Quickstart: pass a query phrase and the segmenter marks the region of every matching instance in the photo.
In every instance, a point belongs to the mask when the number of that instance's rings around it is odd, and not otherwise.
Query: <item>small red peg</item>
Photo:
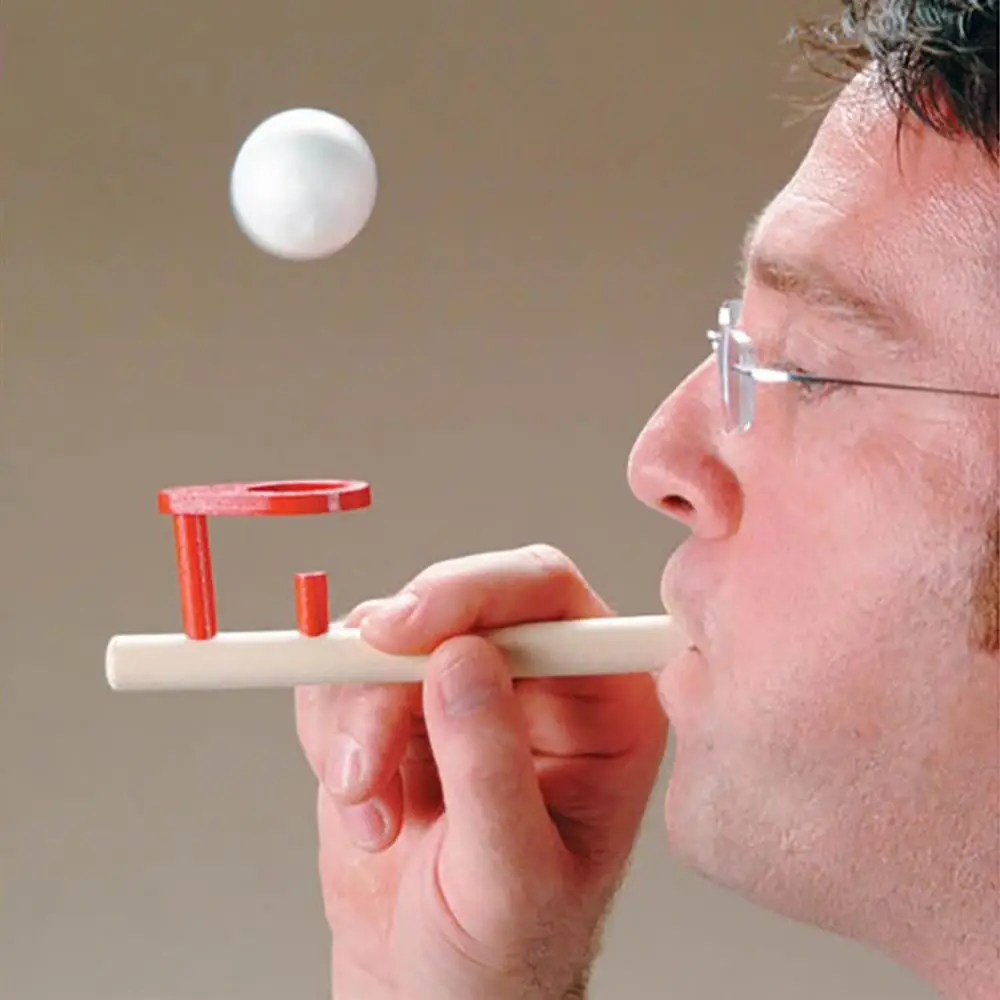
[[[305,636],[314,637],[325,634],[330,626],[327,575],[323,572],[296,573],[295,582],[296,615],[298,631]]]

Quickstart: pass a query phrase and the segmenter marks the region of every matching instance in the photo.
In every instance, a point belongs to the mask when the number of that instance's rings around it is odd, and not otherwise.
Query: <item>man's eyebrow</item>
[[[797,299],[806,305],[827,314],[834,320],[851,327],[864,340],[874,340],[877,345],[894,353],[907,346],[913,347],[912,337],[902,329],[898,319],[874,299],[847,287],[820,261],[809,257],[798,257],[770,250],[761,237],[760,215],[747,228],[741,249],[741,272],[744,281],[752,280],[779,294]]]

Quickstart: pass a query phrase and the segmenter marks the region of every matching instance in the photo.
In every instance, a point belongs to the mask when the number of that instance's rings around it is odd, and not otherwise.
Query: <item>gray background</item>
[[[494,3],[302,0],[4,3],[3,459],[0,996],[14,1000],[307,1000],[327,997],[328,943],[315,874],[314,787],[295,740],[290,693],[115,695],[104,687],[102,651],[112,633],[179,629],[170,523],[155,512],[155,491],[172,483],[321,476],[366,478],[373,483],[373,509],[346,518],[212,522],[221,627],[290,628],[294,571],[328,569],[335,611],[397,586],[431,560],[544,539],[566,548],[609,600],[628,613],[656,612],[658,573],[681,534],[632,500],[623,477],[628,449],[648,414],[706,351],[703,333],[735,279],[736,250],[747,220],[780,186],[806,148],[812,125],[789,127],[788,51],[780,40],[802,3],[555,0]],[[596,975],[593,999],[854,1000],[927,997],[910,978],[865,950],[774,918],[676,868],[663,844],[660,785]],[[237,232],[227,202],[228,172],[241,139],[268,114],[301,104],[324,106],[353,120],[374,146],[382,193],[368,230],[344,252],[319,264],[291,264],[263,256]]]

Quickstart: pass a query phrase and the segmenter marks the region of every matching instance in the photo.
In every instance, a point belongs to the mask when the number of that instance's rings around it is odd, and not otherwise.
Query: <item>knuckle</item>
[[[378,728],[379,722],[397,715],[404,709],[406,702],[406,695],[399,685],[353,684],[345,687],[340,696],[337,726],[340,731],[348,731],[357,738]]]
[[[411,578],[408,584],[402,588],[401,593],[411,592],[420,597],[425,595],[429,589],[433,589],[445,583],[468,576],[478,557],[474,556],[461,556],[441,560],[431,563]]]
[[[521,616],[531,593],[541,592],[547,604],[577,610],[584,606],[598,608],[602,603],[593,592],[575,563],[563,551],[548,543],[538,542],[516,548],[476,553],[442,560],[429,565],[409,580],[399,593],[413,595],[423,610],[421,618],[423,632],[436,631],[441,639],[450,631],[464,629],[483,617],[494,620]]]
[[[563,551],[548,543],[540,542],[524,546],[521,550],[524,556],[542,570],[545,575],[559,582],[572,583],[577,584],[582,583],[582,576],[576,565]]]
[[[380,606],[386,602],[387,598],[372,598],[363,601],[354,606],[347,614],[336,620],[334,624],[343,625],[349,628],[358,626],[365,618]]]
[[[501,656],[496,646],[484,637],[472,634],[463,634],[446,638],[438,647],[435,653],[435,658],[441,669],[445,669],[452,665],[476,660],[493,659]]]
[[[310,735],[304,734],[300,726],[299,735],[299,740],[302,752],[309,769],[315,779],[321,782],[325,769],[325,757],[320,742]]]
[[[359,706],[365,699],[367,686],[359,683],[346,683],[338,687],[336,702],[336,722],[340,726],[344,720],[357,711]]]
[[[415,703],[419,695],[419,687],[411,689],[409,685],[356,685],[343,704],[336,720],[336,724],[327,741],[331,747],[335,745],[342,749],[352,744],[359,747],[369,783],[377,778],[385,769],[396,766],[415,727]]]
[[[490,586],[491,577],[495,571],[498,556],[492,552],[445,559],[431,564],[414,576],[400,593],[413,595],[422,604],[431,603],[440,608],[443,604],[462,611],[475,603],[477,596]]]
[[[295,693],[294,712],[296,735],[309,766],[318,777],[322,767],[324,725],[327,709],[333,697],[325,687],[305,687],[297,689]]]

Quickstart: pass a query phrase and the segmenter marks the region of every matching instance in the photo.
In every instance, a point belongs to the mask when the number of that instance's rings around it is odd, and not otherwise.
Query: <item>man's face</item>
[[[663,598],[701,650],[666,669],[659,685],[677,743],[666,812],[675,852],[704,874],[786,914],[902,951],[920,946],[889,939],[927,903],[996,900],[998,859],[998,659],[994,638],[973,611],[991,585],[984,570],[987,531],[996,523],[1000,405],[995,400],[861,388],[758,386],[756,423],[743,437],[724,433],[715,360],[709,357],[655,413],[633,448],[628,475],[637,497],[685,522],[692,534],[666,567]],[[810,300],[813,290],[768,271],[748,273],[740,326],[753,338],[761,365],[799,368],[822,376],[1000,391],[1000,313],[997,173],[970,144],[952,144],[925,131],[905,133],[897,160],[895,117],[860,79],[837,100],[800,168],[758,220],[751,254],[775,265],[822,269],[846,291],[881,308],[893,326],[880,334]],[[948,903],[927,925],[928,934],[947,934]]]

